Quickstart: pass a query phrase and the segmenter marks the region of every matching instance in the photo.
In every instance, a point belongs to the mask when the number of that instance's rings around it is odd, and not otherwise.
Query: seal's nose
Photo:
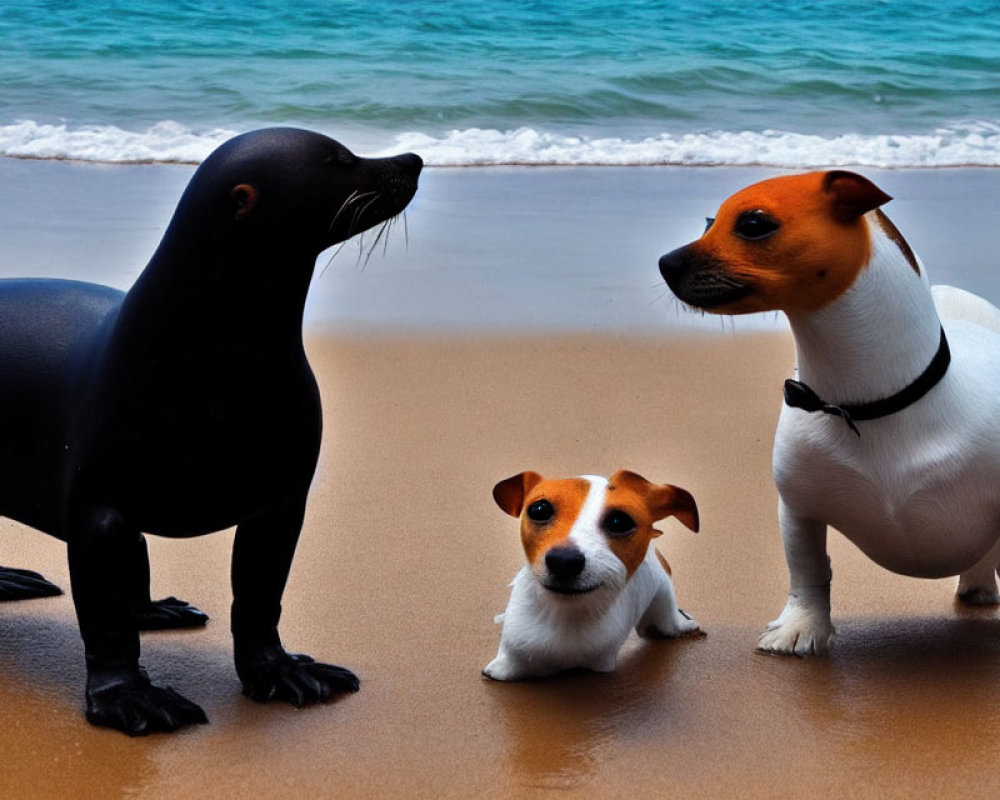
[[[578,548],[569,546],[557,546],[548,551],[545,556],[545,564],[550,574],[560,580],[571,580],[582,573],[586,564],[586,557]]]
[[[391,160],[403,171],[415,175],[419,174],[423,166],[423,161],[421,157],[413,153],[406,153],[395,157]]]

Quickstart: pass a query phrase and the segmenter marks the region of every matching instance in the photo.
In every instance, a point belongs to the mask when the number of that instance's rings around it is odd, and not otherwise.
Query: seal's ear
[[[526,471],[513,476],[497,483],[493,489],[493,497],[499,507],[508,514],[515,517],[519,517],[523,509],[526,496],[539,483],[544,479],[538,472]]]
[[[891,197],[866,178],[850,171],[834,170],[826,173],[823,178],[823,189],[833,199],[833,216],[839,222],[849,222],[890,201]]]
[[[239,184],[232,189],[230,194],[234,201],[236,209],[235,216],[236,219],[242,219],[248,216],[253,210],[257,202],[258,193],[255,187],[248,184]]]
[[[694,532],[699,530],[699,513],[693,496],[682,488],[668,484],[655,485],[642,476],[627,470],[619,470],[609,478],[610,487],[624,486],[644,499],[653,521],[659,520],[669,516],[674,516],[683,524]],[[655,535],[661,534],[654,529]]]

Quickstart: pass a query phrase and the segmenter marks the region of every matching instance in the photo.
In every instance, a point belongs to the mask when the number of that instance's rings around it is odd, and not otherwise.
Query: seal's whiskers
[[[379,193],[377,191],[361,192],[354,190],[344,201],[334,216],[331,222],[328,231],[332,232],[341,215],[349,206],[373,195],[377,197]],[[360,214],[356,211],[349,230],[355,226],[359,218]],[[362,210],[367,208],[367,204]],[[351,235],[349,231],[348,237]]]
[[[366,244],[365,238],[366,232],[361,233],[358,237],[358,256],[357,263],[363,271],[378,246],[382,242],[383,256],[387,253],[389,237],[394,226],[401,217],[403,221],[405,242],[408,248],[409,243],[408,226],[405,211],[385,221],[380,225],[375,233],[375,237],[371,244]],[[350,240],[345,240],[338,245],[319,272],[322,277],[333,261]],[[366,204],[366,208],[378,198],[374,198]]]
[[[378,246],[379,242],[384,240],[383,247],[383,255],[388,242],[387,231],[391,230],[392,218],[382,223],[379,227],[374,240],[371,245],[364,254],[364,261],[361,267],[362,271],[366,267],[374,251]]]
[[[351,236],[354,229],[365,213],[380,197],[380,192],[370,192],[363,196],[375,195],[371,199],[360,208],[355,210],[351,225],[347,234]]]

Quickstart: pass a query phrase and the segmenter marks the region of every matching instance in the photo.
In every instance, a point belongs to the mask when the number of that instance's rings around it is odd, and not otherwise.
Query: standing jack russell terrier
[[[867,179],[844,170],[775,178],[746,188],[727,199],[700,239],[660,258],[660,271],[675,294],[690,306],[724,315],[779,310],[786,312],[795,340],[799,380],[788,380],[774,444],[773,473],[779,496],[779,523],[790,574],[790,596],[780,616],[768,625],[757,646],[763,651],[801,655],[825,653],[834,630],[830,618],[830,563],[826,548],[827,525],[835,527],[878,564],[900,574],[929,578],[958,575],[958,599],[973,604],[1000,604],[995,577],[1000,558],[1000,311],[983,299],[957,288],[930,286],[922,264],[879,207],[892,199]]]
[[[696,503],[687,491],[671,485],[655,485],[635,473],[619,470],[609,478],[590,476],[548,481],[536,472],[523,472],[496,484],[492,494],[503,511],[521,519],[521,539],[529,563],[514,577],[510,601],[505,613],[497,657],[484,668],[484,675],[498,681],[545,676],[576,667],[605,672],[613,670],[620,649],[632,628],[644,637],[665,638],[699,633],[698,623],[678,608],[668,566],[650,542],[662,533],[651,526],[656,521],[672,515],[695,532],[699,525]]]

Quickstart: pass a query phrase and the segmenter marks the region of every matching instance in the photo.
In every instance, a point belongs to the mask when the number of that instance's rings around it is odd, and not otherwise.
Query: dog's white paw
[[[674,636],[689,636],[703,633],[697,620],[682,609],[679,609],[675,617],[676,629]]]
[[[642,620],[636,630],[641,637],[661,639],[674,638],[697,635],[702,633],[698,622],[686,612],[681,609],[674,609],[667,619],[652,620],[646,619]]]
[[[817,626],[792,623],[779,623],[775,619],[761,636],[756,649],[766,652],[785,655],[808,656],[815,655],[819,656],[824,655],[829,651],[829,642],[834,632],[832,626]]]
[[[767,628],[758,641],[757,649],[771,653],[800,656],[823,655],[827,654],[834,629],[830,618],[828,598],[825,602],[808,602],[805,598],[793,596],[789,598],[785,608],[777,619],[769,623]]]
[[[498,681],[511,681],[518,680],[524,677],[523,671],[513,662],[513,660],[502,654],[498,654],[481,672],[486,677]]]

